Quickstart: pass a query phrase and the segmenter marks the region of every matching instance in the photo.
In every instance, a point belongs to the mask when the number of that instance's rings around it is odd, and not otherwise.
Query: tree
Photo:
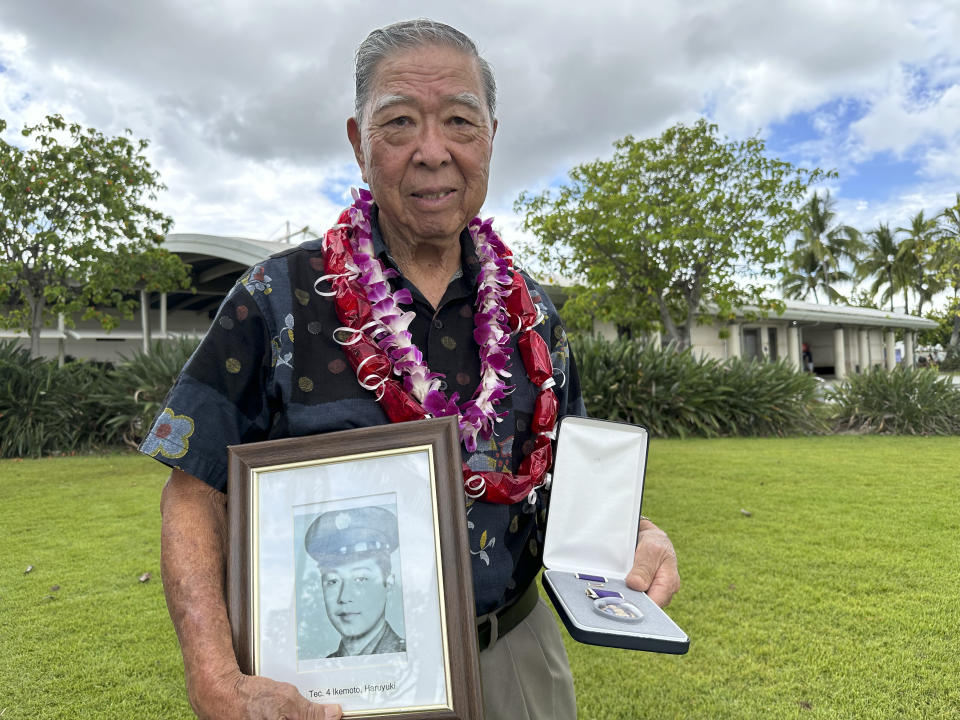
[[[0,138],[0,325],[29,330],[32,356],[38,357],[41,327],[59,312],[65,314],[68,323],[74,313],[84,311],[84,319],[97,318],[107,330],[117,324],[111,308],[129,319],[138,305],[134,290],[163,291],[189,287],[189,269],[175,256],[159,248],[172,221],[148,204],[164,186],[142,153],[147,146],[146,140],[131,141],[128,136],[110,137],[53,115],[40,124],[22,129],[28,145],[25,149]],[[0,119],[0,132],[6,129],[6,122]]]
[[[819,303],[818,288],[824,292],[830,303],[848,300],[836,287],[837,283],[851,281],[853,276],[844,271],[827,269],[812,248],[798,247],[788,257],[780,283],[786,297],[796,299],[805,300],[812,294],[815,302]]]
[[[795,299],[806,300],[811,293],[815,302],[819,302],[817,291],[821,281],[820,264],[814,253],[808,249],[798,249],[793,251],[788,258],[780,284],[786,297]]]
[[[941,233],[937,244],[936,277],[943,285],[945,289],[949,288],[953,294],[949,309],[951,328],[948,346],[953,355],[960,355],[960,193],[957,193],[955,205],[947,208],[939,216]]]
[[[928,312],[925,317],[938,323],[938,327],[930,329],[925,329],[919,332],[917,338],[918,344],[924,346],[934,346],[939,344],[949,352],[951,347],[951,336],[954,331],[955,321],[960,315],[960,302],[952,298],[941,312],[935,309]]]
[[[909,314],[909,295],[911,291],[916,293],[918,297],[917,315],[921,314],[924,303],[930,301],[932,297],[943,289],[942,284],[938,283],[926,270],[929,264],[933,261],[940,234],[939,217],[926,218],[922,210],[911,219],[910,227],[897,228],[906,235],[899,245],[896,260],[899,270],[898,274],[901,279],[901,289],[903,293],[905,312]]]
[[[805,299],[809,292],[813,293],[815,301],[819,302],[817,290],[823,291],[829,303],[847,300],[837,288],[837,283],[853,281],[852,275],[841,268],[845,260],[854,263],[863,246],[859,231],[851,226],[836,223],[835,203],[827,190],[822,198],[816,191],[802,209],[802,227],[795,242],[794,251],[788,257],[784,281],[796,274],[806,275],[809,279],[799,288],[795,283],[781,284],[788,297]],[[802,289],[803,295],[796,294]]]
[[[763,286],[753,283],[757,277],[772,275],[782,260],[785,237],[797,227],[796,203],[823,172],[798,169],[788,163],[765,156],[765,143],[756,136],[737,142],[718,137],[717,126],[701,120],[692,125],[676,124],[658,137],[638,141],[630,136],[615,142],[613,158],[585,163],[570,170],[568,183],[536,195],[521,193],[514,208],[525,215],[523,226],[542,242],[541,260],[558,272],[579,282],[564,308],[564,316],[575,324],[597,317],[637,331],[661,326],[681,347],[689,345],[690,332],[703,306],[708,305],[721,317],[731,317],[738,306],[752,304],[764,310],[779,308],[779,302],[765,298]]]
[[[901,288],[902,267],[897,262],[899,243],[897,232],[891,230],[888,223],[878,223],[877,227],[866,233],[869,239],[863,256],[857,266],[857,277],[860,282],[872,279],[868,292],[872,298],[881,293],[880,304],[889,303],[891,312],[893,309],[893,298]]]

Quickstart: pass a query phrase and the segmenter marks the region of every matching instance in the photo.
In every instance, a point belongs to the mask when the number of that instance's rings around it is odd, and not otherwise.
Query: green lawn
[[[643,510],[668,529],[678,549],[684,586],[669,611],[692,638],[688,656],[666,656],[569,644],[582,718],[960,718],[960,514],[960,442],[955,438],[848,438],[653,441]],[[189,718],[177,645],[166,614],[159,578],[159,493],[166,472],[154,461],[131,455],[0,462],[0,718]],[[144,571],[154,575],[147,583],[138,582]]]
[[[670,614],[691,637],[690,654],[676,657],[567,645],[574,660],[581,718],[958,718],[960,711],[960,442],[955,438],[846,437],[652,442],[643,511],[668,529],[678,550],[684,585],[670,608]]]

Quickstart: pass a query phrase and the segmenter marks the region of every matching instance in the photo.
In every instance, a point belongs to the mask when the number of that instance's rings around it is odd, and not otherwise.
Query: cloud
[[[346,185],[357,180],[343,122],[352,111],[352,63],[354,48],[371,28],[422,14],[453,24],[473,37],[498,74],[500,126],[495,146],[488,207],[518,232],[511,203],[521,189],[542,189],[576,163],[611,154],[611,142],[627,134],[648,136],[707,112],[724,134],[739,137],[802,117],[808,136],[777,143],[787,159],[839,169],[838,200],[843,200],[843,179],[884,151],[916,158],[922,167],[917,198],[942,198],[956,178],[960,92],[960,6],[950,0],[905,3],[894,0],[785,0],[771,4],[735,0],[697,0],[653,6],[622,0],[599,5],[561,0],[521,3],[500,0],[471,4],[408,0],[363,6],[314,0],[254,1],[38,0],[0,5],[0,114],[13,129],[53,111],[113,134],[127,128],[151,140],[150,157],[170,189],[161,202],[175,214],[177,229],[264,236],[289,219],[296,224],[326,223]],[[907,206],[906,188],[894,188],[888,197],[850,198],[851,208],[865,201],[870,210]]]

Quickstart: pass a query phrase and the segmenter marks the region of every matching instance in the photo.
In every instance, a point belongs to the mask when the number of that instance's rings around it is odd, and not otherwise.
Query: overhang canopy
[[[935,321],[903,313],[842,305],[827,305],[791,300],[786,300],[784,313],[778,315],[771,313],[768,317],[797,322],[805,324],[812,323],[827,324],[831,323],[849,326],[909,329],[914,330],[934,329],[938,326]],[[755,312],[757,308],[747,308]]]
[[[164,244],[165,249],[176,254],[185,262],[192,266],[192,280],[197,293],[170,293],[168,297],[168,309],[173,310],[211,311],[216,309],[237,280],[246,269],[264,260],[273,254],[288,249],[292,246],[286,242],[257,240],[248,238],[186,233],[167,234]]]

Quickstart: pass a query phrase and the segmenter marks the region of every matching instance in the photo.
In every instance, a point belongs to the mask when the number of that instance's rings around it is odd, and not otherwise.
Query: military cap
[[[397,520],[394,514],[382,507],[368,506],[332,511],[323,513],[312,522],[306,533],[304,542],[307,553],[323,566],[335,565],[353,559],[357,556],[384,553],[388,555],[399,546]]]

